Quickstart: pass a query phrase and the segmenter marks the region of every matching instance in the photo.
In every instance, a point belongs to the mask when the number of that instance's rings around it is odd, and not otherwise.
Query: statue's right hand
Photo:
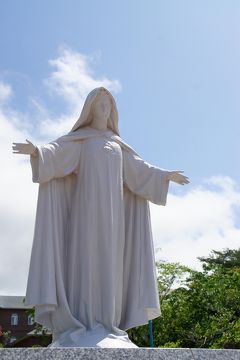
[[[37,154],[37,149],[35,145],[27,139],[26,138],[27,143],[13,143],[12,150],[13,148],[13,153],[18,154],[23,154],[36,156]]]

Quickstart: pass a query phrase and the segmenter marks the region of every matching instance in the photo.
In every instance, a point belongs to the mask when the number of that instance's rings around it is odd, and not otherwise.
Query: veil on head
[[[97,98],[101,95],[108,95],[111,101],[111,112],[108,121],[108,128],[110,129],[119,136],[118,119],[118,113],[116,103],[113,96],[112,95],[106,88],[102,87],[98,87],[91,91],[88,95],[83,106],[81,113],[79,118],[71,130],[71,132],[75,131],[81,128],[86,126],[90,126],[90,125],[92,121],[92,111],[91,111]]]

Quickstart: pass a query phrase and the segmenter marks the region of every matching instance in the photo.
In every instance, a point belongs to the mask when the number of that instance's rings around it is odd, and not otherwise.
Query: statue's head
[[[116,104],[114,99],[111,93],[107,89],[103,87],[98,87],[100,88],[96,88],[89,93],[85,101],[82,111],[78,120],[75,124],[71,131],[75,131],[83,127],[90,126],[94,118],[106,118],[108,128],[118,135],[119,135],[118,122],[118,114]]]
[[[111,97],[108,91],[104,88],[102,88],[97,94],[92,104],[91,103],[91,108],[90,112],[92,119],[90,126],[95,126],[92,124],[100,121],[108,126],[108,121],[110,117],[112,108],[112,102]]]

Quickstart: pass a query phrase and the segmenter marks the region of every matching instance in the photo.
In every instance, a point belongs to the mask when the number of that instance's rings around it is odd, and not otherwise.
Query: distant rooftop
[[[23,303],[24,296],[14,296],[0,295],[0,308],[6,308],[11,309],[9,308],[16,309],[30,309],[33,307],[24,305],[24,301]]]

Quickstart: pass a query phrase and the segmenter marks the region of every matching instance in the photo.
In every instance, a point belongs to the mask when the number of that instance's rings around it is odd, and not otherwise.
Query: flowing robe
[[[26,304],[36,305],[36,321],[53,331],[54,340],[71,329],[77,329],[77,335],[97,330],[101,326],[120,337],[126,335],[126,329],[143,324],[160,315],[160,308],[158,294],[148,200],[165,206],[169,182],[166,177],[168,172],[145,162],[133,150],[111,131],[85,129],[72,135],[63,137],[43,146],[38,146],[39,157],[31,157],[33,181],[40,184],[33,245],[30,265],[26,298]]]

